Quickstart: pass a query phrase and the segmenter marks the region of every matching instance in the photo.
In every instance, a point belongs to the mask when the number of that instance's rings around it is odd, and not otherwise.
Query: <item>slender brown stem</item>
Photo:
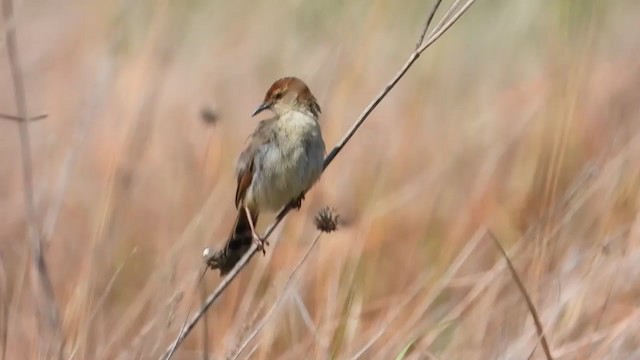
[[[423,44],[424,38],[433,19],[436,12],[440,5],[442,1],[443,0],[436,0],[434,6],[431,11],[423,28],[423,30],[416,45],[416,49],[417,49]]]
[[[170,359],[172,357],[180,343],[174,342],[166,351],[162,358]],[[202,271],[200,272],[195,284],[196,290],[201,284],[204,285],[203,279],[209,267],[204,267]],[[181,333],[185,332],[189,327],[189,332],[192,330],[196,323],[187,323],[186,319],[182,326],[180,332]],[[187,319],[194,303],[195,297],[191,302],[188,309],[187,314]],[[203,311],[200,316],[204,315]]]
[[[208,324],[207,315],[203,316],[202,337],[202,360],[209,360],[209,344],[208,342],[209,338],[208,329]],[[202,281],[200,285],[201,300],[203,304],[207,294],[207,289],[206,282]]]
[[[249,335],[244,340],[235,354],[231,359],[236,360],[246,348],[251,341],[255,338],[264,327],[271,317],[280,306],[288,294],[288,290],[297,274],[302,266],[307,260],[310,254],[317,244],[323,232],[318,232],[318,233],[311,244],[295,266],[286,280],[281,294],[260,322]]]
[[[504,257],[513,278],[521,293],[525,299],[529,310],[532,315],[536,328],[539,339],[545,354],[548,360],[552,360],[553,359],[544,331],[542,324],[535,306],[510,259],[504,248],[498,239],[492,231],[487,232]]]
[[[22,121],[26,118],[23,117],[12,115],[0,113],[0,119],[14,121]],[[48,115],[46,114],[42,114],[29,118],[29,121],[35,121],[44,119],[48,117]]]
[[[58,309],[55,300],[53,288],[48,272],[44,257],[42,245],[43,241],[34,198],[32,157],[28,121],[17,121],[20,140],[23,181],[23,193],[26,210],[26,216],[29,232],[31,254],[33,270],[33,276],[34,296],[38,299],[39,309],[42,315],[46,317],[49,328],[48,334],[54,334],[58,355],[61,357],[62,343]],[[31,119],[27,114],[27,108],[26,93],[20,65],[16,31],[14,26],[8,26],[6,34],[6,44],[10,70],[18,115],[17,120]],[[5,20],[8,24],[13,17],[13,0],[3,0],[3,12]],[[42,330],[41,335],[48,333]]]

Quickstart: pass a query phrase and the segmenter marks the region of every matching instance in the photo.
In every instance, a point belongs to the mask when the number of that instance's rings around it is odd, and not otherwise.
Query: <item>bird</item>
[[[252,114],[252,118],[269,109],[275,116],[260,121],[237,160],[236,169],[237,183],[235,197],[235,203],[237,214],[232,230],[223,250],[209,262],[210,267],[220,269],[221,276],[227,274],[249,249],[253,241],[264,254],[267,241],[258,235],[255,227],[261,212],[274,212],[289,204],[294,208],[300,209],[305,194],[319,179],[322,173],[325,153],[325,145],[319,122],[321,111],[319,104],[307,85],[298,77],[284,77],[277,80],[269,87],[262,102]]]

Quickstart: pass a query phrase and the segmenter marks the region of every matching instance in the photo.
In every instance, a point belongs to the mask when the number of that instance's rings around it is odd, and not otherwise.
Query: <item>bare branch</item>
[[[395,86],[411,67],[424,51],[443,35],[466,11],[476,0],[467,0],[463,7],[445,24],[428,38],[426,42],[411,54],[406,62],[393,78],[365,109],[340,141],[329,154],[325,160],[324,166],[325,170],[328,166],[351,138],[364,121],[377,106]],[[288,206],[280,212],[276,221],[279,222],[290,209]]]
[[[180,343],[176,341],[168,348],[162,358],[170,359],[172,357]],[[209,268],[205,266],[197,278],[195,285],[196,290],[201,284],[204,286],[203,278]],[[186,319],[181,328],[180,334],[185,333],[185,338],[187,333],[192,330],[196,323],[187,323]],[[191,302],[188,309],[187,314],[187,319],[194,303],[195,297],[194,297]],[[202,313],[202,308],[196,316],[200,314],[201,317],[206,311]],[[203,303],[206,303],[206,300],[203,300]]]
[[[553,360],[545,334],[544,336],[544,330],[536,309],[527,291],[510,259],[503,246],[492,231],[488,231],[488,233],[504,257],[513,278],[520,291],[525,299],[530,312],[533,318],[541,345],[548,360]]]
[[[432,21],[434,16],[442,1],[443,0],[436,0],[436,2],[433,7],[424,26],[423,30],[416,45],[416,49],[417,49],[422,45],[425,36]]]
[[[234,360],[238,359],[238,358],[248,345],[258,334],[264,327],[278,308],[279,308],[283,301],[287,296],[288,290],[295,276],[308,258],[312,250],[314,249],[323,233],[319,232],[305,253],[295,266],[285,282],[285,284],[282,293],[263,318],[261,322],[257,325],[251,334],[244,340],[234,356],[231,358]]]
[[[446,32],[466,11],[476,0],[467,0],[465,4],[445,23],[433,33],[428,38],[422,45],[412,52],[408,59],[396,74],[367,106],[343,137],[327,156],[324,161],[323,171],[326,169],[376,107],[388,94],[403,77],[424,51],[428,48]],[[247,264],[253,256],[257,253],[258,249],[256,244],[253,242],[251,246],[235,266],[225,277],[218,286],[209,296],[202,307],[193,317],[189,322],[180,332],[177,337],[160,359],[168,360],[174,351],[184,340],[193,329],[196,324],[207,310],[219,297],[237,275]],[[281,210],[263,235],[263,239],[267,239],[284,218],[293,208],[293,204],[291,202]],[[203,255],[206,261],[216,257],[223,256],[222,251],[212,255],[210,250],[206,249]]]
[[[7,285],[7,279],[5,267],[1,258],[0,260],[0,331],[0,360],[5,360],[6,358],[9,323],[9,310],[11,303],[10,295],[8,294]]]
[[[227,275],[218,286],[205,300],[203,305],[190,321],[183,326],[177,337],[171,345],[167,349],[165,353],[159,358],[161,359],[169,360],[175,351],[193,329],[202,316],[205,314],[208,309],[219,297],[237,275],[246,265],[249,261],[258,251],[256,243],[252,243],[252,245],[236,265]]]
[[[209,360],[208,352],[209,354],[209,346],[208,341],[209,337],[208,330],[208,323],[206,314],[203,318],[202,345],[202,360]],[[200,289],[202,304],[206,298],[207,292],[206,282],[202,281],[200,285]]]
[[[29,130],[27,121],[18,121],[20,139],[23,180],[23,192],[26,210],[26,217],[29,230],[32,264],[34,268],[33,279],[34,295],[37,299],[36,303],[40,303],[40,312],[46,317],[49,328],[49,334],[54,334],[56,351],[59,358],[62,354],[63,340],[59,319],[59,313],[55,300],[53,288],[48,272],[42,248],[42,234],[39,224],[33,190],[33,172]],[[6,33],[6,46],[18,114],[17,119],[31,119],[27,114],[26,93],[21,71],[18,51],[16,31],[14,26],[8,26]],[[3,13],[6,22],[10,21],[13,16],[13,0],[3,0]],[[41,336],[48,332],[41,330]]]
[[[23,117],[6,114],[0,113],[0,119],[14,121],[24,121],[25,118]],[[42,114],[29,118],[29,121],[35,121],[47,118],[49,116],[46,114]]]

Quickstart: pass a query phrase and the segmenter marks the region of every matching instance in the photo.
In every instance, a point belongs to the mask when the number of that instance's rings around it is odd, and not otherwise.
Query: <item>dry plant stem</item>
[[[245,319],[244,321],[233,324],[233,328],[226,332],[222,343],[233,347],[230,348],[225,346],[224,351],[221,351],[225,356],[233,354],[237,348],[239,341],[246,332],[247,324],[255,324],[258,317],[262,312],[263,307],[266,306],[266,301],[262,299],[256,302],[250,297],[244,297],[239,305],[235,313],[237,319]],[[248,294],[255,293],[258,289],[260,285],[265,279],[266,269],[281,239],[276,232],[270,246],[272,250],[267,255],[267,259],[257,264],[244,287],[244,291]],[[282,231],[280,228],[278,232]]]
[[[33,269],[33,276],[34,296],[41,299],[35,303],[40,303],[40,312],[46,317],[49,328],[48,334],[53,334],[54,342],[49,344],[53,344],[61,357],[62,343],[58,309],[55,302],[54,293],[44,257],[42,246],[42,234],[38,222],[33,190],[33,179],[32,158],[28,122],[19,120],[18,124],[20,140],[23,180],[23,191],[26,210],[27,223],[29,230],[31,257]],[[15,26],[9,26],[6,33],[6,44],[18,115],[18,119],[28,119],[25,89],[20,67]],[[3,10],[5,21],[9,22],[13,15],[13,0],[3,0]],[[46,334],[43,330],[41,335]]]
[[[12,323],[13,319],[18,317],[21,306],[22,299],[24,299],[25,289],[29,272],[30,259],[29,250],[29,245],[25,243],[21,246],[21,250],[24,254],[21,253],[20,258],[20,262],[17,266],[19,269],[13,277],[14,282],[12,286],[11,296],[6,300],[8,308],[7,321],[8,324]],[[7,342],[10,338],[7,332]],[[8,326],[6,331],[9,331]]]
[[[597,182],[589,183],[593,178],[589,171],[585,171],[574,183],[570,189],[565,195],[563,201],[557,205],[551,212],[558,215],[561,211],[565,211],[564,215],[559,219],[549,235],[552,235],[564,228],[569,220],[591,197],[597,187]],[[440,324],[456,320],[466,311],[481,292],[488,288],[495,278],[498,272],[501,272],[505,264],[503,259],[497,262],[488,273],[492,274],[478,282],[465,297],[462,301],[457,304],[454,308],[450,310],[446,316],[440,320]],[[525,244],[524,240],[531,239],[536,233],[541,228],[551,219],[546,217],[539,220],[538,223],[530,227],[510,249],[511,257],[517,256],[523,249]],[[438,336],[442,335],[444,327],[438,327],[428,332],[425,342],[428,345],[432,344]],[[419,334],[428,329],[434,328],[432,324],[426,324],[419,330]],[[574,202],[571,207],[568,206],[570,202]],[[607,173],[604,169],[602,173]]]
[[[294,278],[308,258],[311,252],[315,247],[323,232],[319,232],[305,253],[295,266],[285,282],[285,284],[281,294],[279,297],[269,310],[262,320],[255,328],[249,336],[244,340],[236,353],[232,358],[233,360],[238,359],[241,354],[252,340],[254,339],[272,317],[275,312],[279,308],[283,301],[287,296],[288,290]]]
[[[395,86],[411,67],[424,51],[443,35],[466,11],[476,0],[468,0],[460,10],[446,23],[428,38],[426,42],[423,44],[411,54],[406,62],[389,83],[385,87],[365,109],[340,141],[328,155],[325,161],[324,166],[325,170],[335,157],[342,149],[370,114],[377,106]],[[289,211],[288,206],[280,212],[275,225]]]
[[[536,309],[527,291],[509,257],[507,253],[493,232],[489,231],[488,233],[491,238],[500,251],[505,260],[515,282],[526,301],[528,307],[532,315],[541,345],[548,360],[552,360],[553,358],[545,335],[544,330]]]
[[[206,314],[203,318],[202,335],[202,360],[208,360],[208,356],[209,348],[208,341],[209,337],[208,332],[208,324],[207,317]],[[203,303],[206,297],[207,291],[205,282],[200,282],[200,287],[201,299]]]
[[[602,342],[605,340],[610,341],[624,332],[630,332],[632,327],[633,326],[637,325],[638,321],[640,318],[640,308],[638,308],[630,314],[627,317],[606,329],[599,330],[573,342],[564,345],[556,350],[556,355],[560,358],[568,357],[582,348],[593,345],[598,342]],[[594,354],[594,352],[590,350],[589,354]]]
[[[0,260],[0,352],[0,359],[6,359],[6,351],[8,334],[8,330],[10,299],[7,289],[7,278],[6,273],[3,262]]]
[[[215,351],[219,354],[224,354],[223,358],[228,358],[230,354],[234,353],[242,337],[247,331],[249,327],[256,323],[256,320],[261,313],[265,304],[264,298],[256,299],[252,297],[240,297],[234,314],[236,319],[244,319],[241,321],[233,321],[225,331],[220,341],[222,345]],[[243,286],[244,293],[251,294],[257,291],[259,285],[265,281],[266,266],[269,262],[275,250],[267,254],[266,260],[257,264],[251,273]],[[208,294],[204,294],[202,298],[201,304],[203,304]],[[275,249],[275,246],[270,249]]]
[[[417,49],[411,54],[405,63],[392,79],[367,106],[345,135],[325,158],[323,172],[347,143],[370,114],[403,77],[424,51],[428,48],[446,32],[466,11],[476,0],[468,0],[443,26],[439,28]],[[207,298],[203,306],[193,317],[168,348],[161,359],[169,359],[173,349],[178,347],[193,329],[202,316],[208,309],[219,297],[237,275],[246,265],[258,250],[258,246],[254,243],[247,252],[231,271],[227,275],[213,292]],[[293,207],[290,203],[282,209],[267,229],[262,238],[266,240]]]
[[[422,45],[425,36],[437,10],[441,4],[442,0],[436,0],[436,1],[429,15],[422,32],[417,43],[416,44],[416,49],[417,49]]]
[[[16,121],[20,122],[24,121],[25,118],[23,117],[5,114],[0,114],[0,119],[5,120]],[[45,114],[42,114],[37,116],[29,118],[29,121],[35,121],[43,119],[47,117],[49,115]]]
[[[169,360],[175,351],[186,338],[211,305],[217,300],[224,290],[228,287],[231,282],[257,252],[258,248],[257,244],[253,242],[249,250],[236,265],[221,282],[218,286],[206,299],[203,305],[188,323],[185,324],[174,341],[160,358],[160,359]]]
[[[208,269],[209,268],[205,266],[199,275],[194,286],[198,288],[200,284],[204,284],[202,281]],[[171,358],[177,349],[179,343],[175,342],[172,346],[165,354],[167,359]],[[180,333],[185,332],[188,325],[186,319],[182,326]],[[187,314],[187,319],[195,300],[195,296],[191,302],[188,309]],[[206,311],[201,314],[202,317]],[[191,329],[194,327],[192,325]],[[193,325],[195,326],[195,322]]]

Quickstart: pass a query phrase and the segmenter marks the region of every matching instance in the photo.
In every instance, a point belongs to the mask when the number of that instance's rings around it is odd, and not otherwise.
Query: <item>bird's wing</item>
[[[251,136],[249,143],[238,159],[236,168],[237,178],[237,185],[235,199],[235,205],[238,207],[245,195],[253,179],[254,170],[256,162],[256,158],[262,154],[266,145],[270,144],[274,138],[272,129],[277,119],[277,117],[260,121],[256,129]]]

